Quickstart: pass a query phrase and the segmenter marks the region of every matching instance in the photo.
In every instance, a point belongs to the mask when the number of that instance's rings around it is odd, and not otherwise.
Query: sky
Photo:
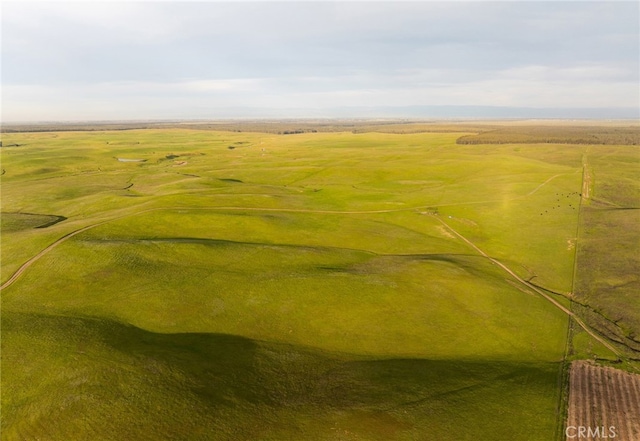
[[[2,122],[239,118],[244,117],[317,117],[426,116],[443,111],[479,117],[490,115],[492,107],[508,115],[511,109],[526,109],[541,117],[552,114],[549,109],[566,109],[558,114],[638,117],[640,102],[640,7],[638,2],[610,1],[497,1],[454,1],[368,2],[364,1],[154,2],[52,2],[4,1],[1,8],[2,42]]]

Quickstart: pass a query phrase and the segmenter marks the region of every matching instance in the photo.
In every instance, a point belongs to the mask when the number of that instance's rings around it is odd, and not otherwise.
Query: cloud
[[[3,117],[25,119],[46,114],[47,105],[53,119],[67,115],[112,115],[118,112],[143,118],[157,115],[206,117],[210,112],[228,107],[309,108],[316,107],[445,104],[468,105],[638,107],[639,58],[638,3],[629,2],[416,2],[165,2],[47,3],[11,2],[2,6]]]

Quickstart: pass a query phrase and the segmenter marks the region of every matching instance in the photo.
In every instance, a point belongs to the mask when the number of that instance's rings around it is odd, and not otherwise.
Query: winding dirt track
[[[583,173],[582,194],[582,198],[585,202],[590,199],[591,179],[591,175],[589,169],[587,155],[585,154],[582,161],[583,167]]]
[[[304,209],[290,209],[247,207],[200,207],[196,208],[182,207],[160,207],[147,209],[132,213],[125,214],[91,224],[78,229],[64,235],[52,243],[28,260],[6,281],[0,286],[0,290],[6,289],[10,286],[32,265],[42,257],[60,244],[74,236],[86,231],[104,224],[128,217],[136,216],[156,211],[175,211],[179,210],[198,211],[254,211],[304,213],[333,214],[375,214],[417,210],[426,208],[428,206],[381,210],[357,211],[314,210]]]
[[[163,207],[151,208],[131,213],[120,215],[85,226],[64,235],[52,243],[27,261],[6,281],[0,286],[0,290],[7,288],[13,284],[30,266],[50,251],[65,241],[74,236],[88,230],[104,224],[128,217],[136,216],[156,211],[176,211],[180,210],[195,211],[251,211],[272,212],[322,214],[348,215],[367,214],[378,214],[418,210],[453,205],[461,205],[466,203],[458,204],[430,205],[413,207],[379,210],[371,210],[349,211],[300,209],[245,207]],[[496,201],[469,202],[472,203],[477,203],[498,202]]]
[[[342,211],[328,210],[294,209],[243,207],[201,207],[197,208],[181,207],[162,207],[152,208],[118,216],[83,227],[66,234],[52,243],[27,261],[5,282],[0,287],[1,291],[12,285],[28,268],[43,256],[63,242],[80,233],[112,221],[156,211],[184,210],[193,211],[252,211],[275,212],[332,214],[344,215],[349,214],[376,214],[418,210],[422,209],[458,205],[484,203],[496,201],[475,201],[463,203],[444,204],[381,210]],[[571,311],[542,291],[521,278],[505,265],[488,255],[437,216],[431,215],[436,219],[448,230],[467,244],[478,253],[500,267],[518,282],[527,288],[534,291],[562,311],[571,317],[590,335],[619,357],[620,353],[612,346],[602,338],[596,334],[579,318]],[[514,197],[518,199],[531,195],[548,183],[562,174],[558,174],[551,177],[527,194]],[[588,193],[589,180],[585,156],[583,160],[583,192],[586,185]]]
[[[0,291],[12,285],[29,267],[43,256],[61,243],[74,236],[88,230],[106,223],[121,219],[127,217],[135,216],[155,211],[172,210],[190,210],[225,211],[257,211],[280,212],[305,213],[332,214],[376,214],[418,210],[430,208],[502,202],[501,198],[492,200],[465,202],[445,204],[434,204],[414,207],[380,210],[346,211],[326,210],[292,209],[245,207],[201,207],[197,208],[181,207],[166,207],[152,208],[118,216],[83,227],[66,234],[52,243],[44,249],[24,263],[11,277],[0,286]],[[530,192],[525,195],[517,196],[511,199],[519,199],[533,194],[554,179],[564,174],[558,174],[551,177],[536,187]],[[488,258],[490,258],[469,241],[454,231],[455,234],[469,244],[481,254]],[[516,278],[518,277],[501,264],[499,264]],[[443,223],[447,229],[453,230],[450,227]],[[526,282],[522,282],[529,286]]]
[[[571,317],[581,327],[590,335],[606,347],[619,358],[621,354],[611,345],[602,338],[596,334],[578,317],[571,311],[544,292],[521,278],[505,265],[494,258],[491,257],[462,235],[438,217],[435,218],[455,235],[471,247],[481,255],[488,259],[501,268],[521,284],[534,291],[562,311]]]
[[[394,209],[380,210],[347,211],[325,210],[293,209],[264,208],[248,207],[203,207],[199,208],[177,207],[164,207],[147,209],[132,213],[121,215],[86,226],[66,234],[52,243],[44,249],[24,263],[11,277],[0,286],[0,291],[12,285],[29,267],[43,256],[61,243],[74,236],[97,226],[127,217],[135,216],[154,211],[188,209],[186,210],[231,211],[258,211],[281,212],[304,213],[333,214],[376,214],[418,210],[430,208],[501,202],[503,201],[496,199],[492,200],[466,202],[446,204],[435,204],[420,206]],[[527,194],[514,197],[511,199],[520,199],[531,195],[535,193],[549,182],[564,174],[558,174],[551,177],[536,187]],[[441,221],[445,226],[470,245],[485,257],[490,258],[470,242]],[[517,279],[519,278],[503,265],[496,261],[502,267]],[[564,308],[552,299],[547,298],[563,310]],[[521,282],[528,286],[530,285],[522,280],[518,280]],[[545,298],[546,295],[540,292]]]
[[[382,210],[354,211],[318,210],[300,209],[289,209],[246,207],[206,207],[198,208],[176,207],[167,207],[151,208],[134,213],[126,214],[92,224],[70,232],[55,241],[27,261],[5,282],[0,287],[1,291],[10,286],[32,265],[51,250],[70,238],[88,230],[113,221],[156,211],[184,210],[193,211],[255,211],[328,214],[375,214],[417,210],[429,207],[434,207],[434,205],[427,206]],[[472,248],[479,254],[496,264],[523,286],[534,291],[562,311],[571,317],[590,335],[619,357],[619,352],[601,337],[596,334],[579,318],[573,312],[566,308],[541,290],[522,279],[504,264],[491,257],[437,216],[431,216],[442,224],[445,228]]]
[[[551,177],[542,183],[530,192],[526,194],[526,196],[530,196],[537,192],[538,190],[554,179],[558,177],[567,174],[565,173],[560,173],[562,174],[557,174]]]
[[[0,290],[3,290],[15,282],[29,267],[43,256],[63,242],[74,236],[109,221],[104,221],[99,223],[94,224],[78,229],[63,236],[42,250],[26,262],[4,283],[0,286]]]

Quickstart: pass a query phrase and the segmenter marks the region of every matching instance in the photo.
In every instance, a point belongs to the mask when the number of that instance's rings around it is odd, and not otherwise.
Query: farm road
[[[21,265],[11,277],[0,286],[0,290],[4,290],[10,286],[32,265],[42,257],[62,243],[74,236],[91,229],[113,221],[157,211],[175,211],[179,210],[194,211],[250,211],[304,213],[333,214],[374,214],[416,210],[424,207],[416,207],[396,209],[360,211],[311,210],[307,209],[290,209],[247,207],[201,207],[197,208],[181,207],[158,207],[147,209],[132,213],[125,214],[91,224],[80,228],[66,234],[59,238]]]
[[[183,210],[192,211],[250,211],[304,213],[333,214],[372,214],[411,211],[435,206],[433,205],[416,207],[381,210],[347,211],[299,209],[262,208],[254,207],[206,207],[198,208],[176,207],[163,207],[151,208],[133,213],[126,214],[85,226],[66,234],[55,241],[27,261],[4,283],[0,286],[0,290],[4,290],[10,286],[32,265],[42,257],[56,247],[67,240],[81,233],[104,224],[124,218],[140,215],[151,212],[158,211]],[[459,238],[481,255],[500,267],[522,285],[534,291],[573,319],[590,335],[619,357],[619,352],[602,338],[596,334],[579,318],[571,311],[542,291],[521,278],[505,265],[487,254],[437,216],[432,216],[440,222],[446,229]]]
[[[422,210],[429,208],[474,204],[501,202],[501,200],[497,200],[478,201],[447,204],[435,204],[392,209],[376,210],[365,210],[349,211],[273,208],[247,207],[199,207],[195,208],[189,207],[159,207],[146,209],[139,211],[120,215],[88,225],[68,233],[59,238],[27,261],[6,281],[0,286],[0,290],[5,289],[12,285],[29,267],[46,254],[63,242],[76,235],[93,228],[113,221],[157,211],[187,210],[188,211],[245,211],[268,212],[297,213],[346,215],[369,214],[378,214]]]
[[[135,216],[155,211],[185,210],[220,211],[257,211],[276,212],[330,214],[344,215],[355,214],[378,214],[418,210],[431,208],[502,202],[502,200],[494,199],[495,200],[475,201],[446,204],[435,204],[413,207],[379,210],[342,211],[330,210],[291,209],[248,207],[201,207],[197,208],[181,207],[160,207],[147,209],[132,213],[125,214],[91,224],[66,234],[52,243],[44,249],[24,263],[9,279],[0,286],[0,290],[6,289],[10,286],[33,264],[43,256],[63,242],[76,235],[95,227],[127,217]],[[558,174],[551,177],[528,193],[528,194],[517,196],[511,199],[519,199],[532,195],[549,182],[564,174]],[[476,249],[480,254],[487,256],[470,242],[464,239]],[[447,228],[451,229],[449,226],[443,223]],[[461,237],[456,231],[455,233],[460,237]]]
[[[10,286],[32,265],[42,257],[56,247],[67,240],[83,232],[107,223],[125,218],[157,211],[185,210],[192,211],[248,211],[306,213],[347,215],[352,214],[377,214],[410,211],[431,208],[460,205],[499,202],[499,200],[491,200],[489,201],[478,201],[448,204],[438,204],[413,207],[379,210],[339,211],[335,210],[292,209],[249,207],[201,207],[197,208],[181,207],[161,207],[151,208],[132,213],[125,214],[91,224],[78,229],[64,235],[39,252],[27,261],[5,282],[0,286],[0,290],[4,290]],[[542,291],[522,279],[506,266],[497,260],[489,256],[475,245],[439,218],[433,216],[449,231],[469,245],[478,253],[499,266],[521,284],[537,293],[571,317],[588,333],[619,357],[618,351],[592,331],[572,312]],[[545,185],[562,174],[558,174],[551,177],[527,194],[514,197],[516,199],[532,195]]]
[[[553,176],[548,179],[535,188],[530,192],[526,194],[526,196],[530,196],[537,192],[537,191],[556,178],[563,175],[568,174],[566,173],[561,173]],[[581,170],[577,170],[578,173]]]
[[[547,294],[528,282],[521,278],[505,265],[496,259],[489,256],[472,242],[463,236],[454,229],[439,218],[435,216],[433,216],[451,232],[471,247],[481,255],[500,267],[522,285],[534,291],[569,316],[592,337],[601,343],[613,353],[620,358],[620,354],[615,348],[594,332],[578,317],[572,312]]]
[[[590,196],[591,180],[591,176],[589,172],[587,155],[585,154],[582,161],[583,169],[582,199],[586,201],[589,200]]]
[[[85,231],[103,224],[109,222],[109,220],[107,220],[78,229],[66,234],[42,250],[26,262],[4,283],[0,286],[0,290],[3,290],[12,284],[34,263],[54,248],[65,241],[72,237]]]

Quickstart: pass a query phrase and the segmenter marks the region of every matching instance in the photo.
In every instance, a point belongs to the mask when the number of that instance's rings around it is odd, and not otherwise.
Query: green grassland
[[[584,208],[581,217],[581,240],[578,247],[576,289],[576,309],[595,327],[610,338],[622,344],[631,357],[640,359],[640,301],[637,294],[640,290],[640,258],[637,252],[640,245],[640,184],[638,177],[640,154],[636,148],[622,146],[604,151],[596,148],[588,150],[587,165],[594,182],[593,198]]]
[[[371,359],[341,354],[328,354],[315,350],[221,334],[201,333],[158,334],[106,320],[10,314],[3,319],[5,352],[3,373],[4,393],[12,398],[3,407],[3,439],[55,439],[290,440],[302,439],[325,440],[348,439],[387,440],[412,440],[432,436],[442,439],[474,440],[479,434],[496,439],[547,439],[554,429],[554,419],[540,416],[555,413],[557,363],[410,359],[406,358]]]
[[[4,134],[2,156],[2,284],[26,262],[38,256],[2,293],[2,439],[40,439],[400,440],[559,439],[562,427],[562,369],[568,347],[573,356],[611,357],[608,349],[574,325],[568,346],[569,316],[485,255],[569,305],[578,247],[578,285],[585,282],[581,255],[584,246],[605,247],[590,234],[591,246],[581,242],[598,202],[623,203],[612,196],[596,192],[587,207],[581,199],[584,156],[596,173],[594,187],[603,191],[615,171],[606,170],[608,156],[616,155],[626,171],[608,192],[633,201],[634,193],[619,190],[637,184],[628,147],[508,144],[496,145],[456,145],[461,133],[312,132],[292,135],[169,128],[148,130],[18,133]],[[640,329],[632,310],[623,318],[627,335]],[[622,277],[629,268],[620,266],[607,280]],[[613,305],[614,300],[580,294]]]

